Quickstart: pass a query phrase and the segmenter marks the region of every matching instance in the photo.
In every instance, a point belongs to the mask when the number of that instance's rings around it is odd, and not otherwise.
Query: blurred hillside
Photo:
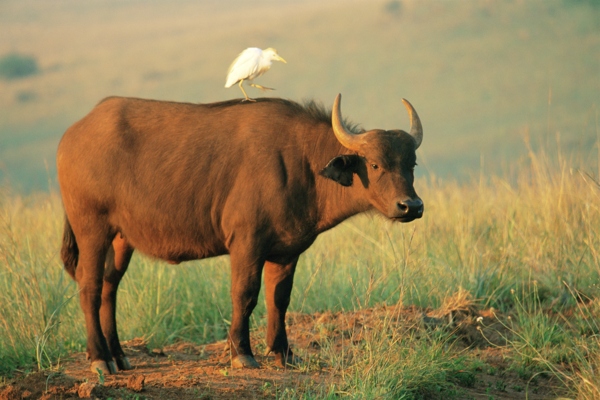
[[[338,91],[343,94],[343,114],[367,128],[408,128],[408,119],[400,99],[408,98],[420,114],[425,128],[425,141],[419,152],[419,173],[460,180],[481,172],[511,172],[511,162],[525,155],[524,137],[531,136],[534,145],[554,146],[558,141],[562,152],[574,154],[573,166],[593,173],[598,170],[598,151],[600,88],[600,6],[596,0],[449,1],[371,1],[261,0],[257,1],[179,0],[170,1],[66,0],[43,2],[32,0],[3,0],[0,4],[0,56],[16,53],[35,57],[39,72],[25,77],[0,80],[0,183],[18,190],[46,190],[56,182],[54,152],[63,131],[107,95],[119,95],[194,102],[210,102],[242,96],[238,88],[223,88],[228,65],[242,49],[251,46],[276,47],[289,64],[277,64],[256,82],[278,89],[268,94],[300,101],[313,97],[329,107]],[[250,96],[266,95],[250,87]]]

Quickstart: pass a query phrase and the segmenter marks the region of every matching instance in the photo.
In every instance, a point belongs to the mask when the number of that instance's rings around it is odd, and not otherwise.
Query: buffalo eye
[[[379,167],[377,164],[372,163],[371,165],[372,169],[376,170],[380,168]]]

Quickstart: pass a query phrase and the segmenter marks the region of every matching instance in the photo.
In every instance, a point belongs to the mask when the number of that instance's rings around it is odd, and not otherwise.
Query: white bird
[[[256,101],[248,97],[242,86],[244,81],[251,81],[260,76],[270,69],[273,60],[287,63],[283,58],[278,55],[276,50],[272,48],[268,48],[264,50],[254,47],[250,47],[241,52],[233,62],[229,68],[227,77],[225,87],[228,88],[239,82],[239,86],[245,97],[245,101]],[[275,90],[272,88],[265,87],[250,82],[250,86],[265,90]]]

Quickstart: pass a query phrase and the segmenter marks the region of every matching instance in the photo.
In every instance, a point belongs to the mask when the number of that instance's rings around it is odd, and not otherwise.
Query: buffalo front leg
[[[257,303],[260,289],[262,269],[264,261],[257,258],[247,256],[242,254],[231,252],[231,272],[232,284],[231,288],[232,308],[232,320],[228,338],[231,355],[231,364],[233,368],[257,368],[261,366],[255,359],[251,350],[250,339],[250,331],[249,322],[250,316]]]
[[[287,309],[289,305],[294,275],[298,258],[287,264],[278,264],[270,262],[266,262],[264,268],[265,294],[268,317],[267,342],[268,347],[267,354],[272,353],[275,357],[276,364],[281,367],[285,367],[289,365],[294,365],[302,361],[294,355],[289,345],[286,332],[285,319]]]
[[[117,290],[120,282],[128,267],[133,251],[133,249],[121,234],[117,234],[110,247],[107,254],[103,280],[102,297],[102,301],[100,309],[100,318],[102,330],[113,358],[119,370],[126,370],[133,369],[120,344],[117,330],[116,313]]]

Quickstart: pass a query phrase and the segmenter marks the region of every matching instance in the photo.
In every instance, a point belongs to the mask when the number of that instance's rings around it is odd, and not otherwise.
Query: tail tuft
[[[61,256],[65,269],[75,281],[75,274],[79,256],[79,250],[77,244],[76,239],[69,221],[65,215],[65,223],[64,227],[63,240],[61,252]]]

